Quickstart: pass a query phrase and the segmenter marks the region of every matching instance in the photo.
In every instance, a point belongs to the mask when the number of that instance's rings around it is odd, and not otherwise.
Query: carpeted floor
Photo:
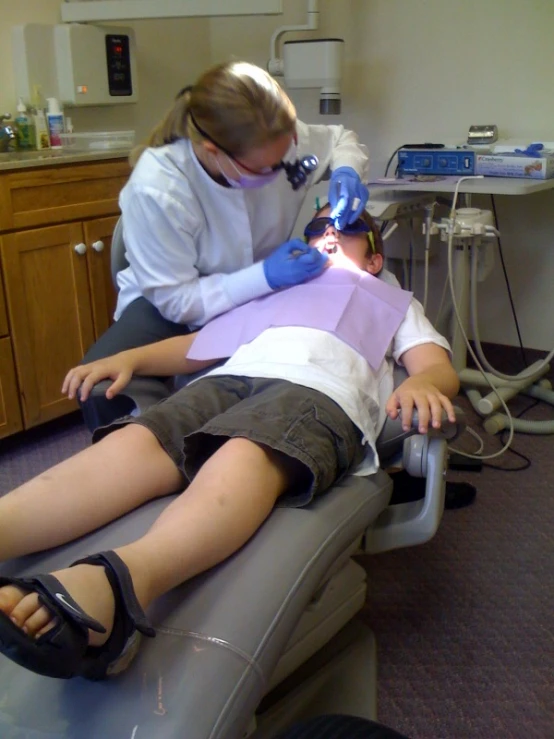
[[[532,464],[526,471],[506,472],[485,468],[480,472],[449,472],[449,479],[473,482],[478,491],[475,503],[467,508],[446,511],[438,535],[427,545],[360,559],[368,572],[369,592],[364,617],[376,633],[379,652],[379,720],[416,739],[550,739],[554,737],[554,649],[553,632],[554,596],[554,508],[551,491],[554,474],[553,437],[524,435],[517,435],[513,446],[528,456]],[[0,494],[89,444],[89,435],[76,415],[60,422],[0,442]],[[510,454],[492,464],[517,467],[523,462]],[[553,412],[540,406],[533,409],[527,417],[548,418]],[[498,448],[498,440],[487,438],[487,451]],[[468,451],[474,443],[468,436],[461,443]],[[517,401],[514,410],[526,407],[528,401]]]

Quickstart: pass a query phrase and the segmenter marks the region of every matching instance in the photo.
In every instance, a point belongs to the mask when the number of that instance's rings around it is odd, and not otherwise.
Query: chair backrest
[[[128,268],[128,262],[125,255],[125,246],[123,238],[123,226],[121,216],[116,223],[112,237],[111,252],[111,274],[113,283],[116,288],[118,287],[116,278],[118,272]]]

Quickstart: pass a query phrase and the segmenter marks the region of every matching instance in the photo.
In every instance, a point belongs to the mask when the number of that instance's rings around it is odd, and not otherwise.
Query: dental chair
[[[80,679],[66,681],[40,677],[0,657],[0,738],[7,739],[270,739],[296,720],[324,713],[343,713],[376,719],[376,648],[372,631],[356,617],[366,600],[366,572],[352,556],[420,544],[430,539],[438,528],[444,507],[447,442],[459,433],[463,418],[458,425],[444,422],[442,431],[419,436],[416,421],[412,430],[403,433],[400,424],[388,421],[377,442],[382,469],[367,478],[348,476],[305,509],[276,508],[251,540],[230,559],[166,594],[147,611],[157,633],[156,639],[145,639],[135,660],[127,671],[115,679],[96,683]],[[2,575],[24,575],[59,568],[84,555],[122,545],[142,535],[174,495],[150,503],[79,540],[53,550],[12,561],[0,567]],[[401,466],[414,476],[426,478],[423,499],[389,506],[394,481],[384,470]],[[149,380],[140,377],[126,388],[139,413],[162,394],[159,382],[149,388]]]

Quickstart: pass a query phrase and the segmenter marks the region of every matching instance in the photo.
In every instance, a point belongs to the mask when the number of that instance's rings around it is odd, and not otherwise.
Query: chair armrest
[[[385,468],[391,459],[402,452],[403,443],[407,439],[418,434],[419,421],[417,411],[414,411],[412,418],[412,426],[407,432],[403,429],[400,415],[394,420],[387,417],[376,443],[377,451],[381,462],[381,466]],[[464,411],[459,406],[454,406],[456,418],[455,423],[450,422],[445,411],[442,415],[441,429],[429,431],[431,435],[439,435],[450,442],[459,436],[465,428],[466,424]]]
[[[457,436],[465,427],[465,417],[461,408],[455,407],[456,423],[452,424],[444,413],[442,430],[433,430],[424,435],[417,433],[417,418],[415,413],[411,430],[403,432],[400,424],[395,436],[388,440],[388,452],[402,444],[402,466],[412,477],[426,477],[425,493],[423,499],[388,506],[367,530],[364,538],[363,551],[372,554],[424,543],[431,539],[437,531],[444,510],[445,488],[445,475],[448,457],[448,442]]]

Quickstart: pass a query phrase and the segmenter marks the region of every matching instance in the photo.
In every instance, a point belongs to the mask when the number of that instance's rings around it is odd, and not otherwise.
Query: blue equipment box
[[[473,175],[475,169],[476,151],[467,149],[448,149],[444,148],[430,149],[414,149],[408,148],[398,150],[398,175],[412,174],[419,175],[423,174],[436,175],[440,174],[447,175]]]

